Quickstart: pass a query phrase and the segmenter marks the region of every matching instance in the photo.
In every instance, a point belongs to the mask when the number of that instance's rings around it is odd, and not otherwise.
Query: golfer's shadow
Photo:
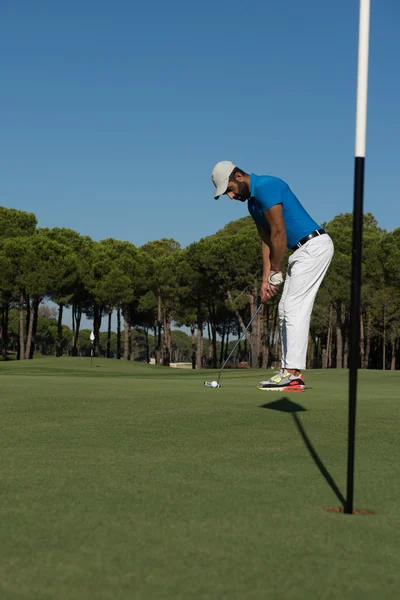
[[[261,405],[262,408],[288,413],[292,415],[295,424],[309,452],[320,472],[327,482],[343,506],[345,505],[345,499],[341,492],[313,446],[305,430],[297,413],[306,411],[307,409],[285,397],[281,398],[281,399]]]

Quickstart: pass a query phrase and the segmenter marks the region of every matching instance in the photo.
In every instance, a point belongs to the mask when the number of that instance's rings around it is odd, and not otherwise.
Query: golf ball
[[[218,386],[218,385],[217,381],[213,381],[212,380],[211,385],[213,388],[217,388]]]

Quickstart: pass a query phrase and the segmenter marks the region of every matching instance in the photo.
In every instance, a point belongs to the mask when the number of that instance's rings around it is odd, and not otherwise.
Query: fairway
[[[345,495],[347,418],[347,370],[306,372],[307,393],[286,395],[258,391],[255,387],[266,371],[236,370],[223,372],[220,390],[205,388],[202,381],[216,378],[213,371],[186,371],[113,360],[84,358],[66,358],[0,363],[1,456],[0,561],[0,600],[23,599],[94,600],[143,599],[357,599],[398,598],[400,586],[399,491],[399,372],[360,371],[357,424],[355,507],[376,511],[373,516],[347,516],[328,513],[323,508],[341,505],[341,495]]]

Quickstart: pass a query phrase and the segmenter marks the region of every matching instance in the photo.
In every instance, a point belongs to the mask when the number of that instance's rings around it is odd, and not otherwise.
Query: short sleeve
[[[271,177],[267,180],[261,181],[257,186],[256,193],[255,195],[258,202],[263,211],[267,210],[272,207],[283,202],[283,194],[286,184],[280,179]]]

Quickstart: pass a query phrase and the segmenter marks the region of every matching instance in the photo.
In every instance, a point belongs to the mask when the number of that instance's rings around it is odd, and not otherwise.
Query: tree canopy
[[[138,248],[130,242],[110,238],[97,242],[68,228],[38,228],[35,214],[0,207],[0,285],[1,345],[3,360],[14,354],[21,360],[32,358],[34,352],[61,354],[84,355],[91,351],[90,331],[80,328],[82,314],[93,320],[95,354],[134,360],[148,360],[153,356],[158,364],[168,365],[172,362],[189,362],[194,367],[208,366],[217,367],[224,359],[258,305],[262,273],[261,243],[251,217],[242,218],[227,224],[223,229],[184,248],[174,239],[153,240]],[[381,228],[372,214],[366,213],[364,219],[361,312],[361,367],[398,369],[400,348],[400,228],[389,232]],[[334,241],[335,254],[330,268],[317,296],[311,322],[308,356],[308,367],[338,368],[347,367],[348,357],[352,214],[340,214],[324,225]],[[277,364],[280,350],[277,307],[277,297],[266,303],[229,365],[273,366]],[[63,321],[65,307],[72,310],[72,327],[67,327]],[[117,333],[111,330],[112,316],[117,315]],[[187,331],[174,331],[173,327],[181,327]],[[104,318],[109,320],[104,332]]]

